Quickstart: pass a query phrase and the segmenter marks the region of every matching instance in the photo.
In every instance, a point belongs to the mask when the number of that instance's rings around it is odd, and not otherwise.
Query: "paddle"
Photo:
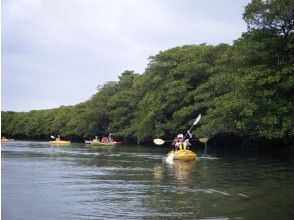
[[[162,145],[166,142],[171,142],[174,140],[167,140],[165,141],[161,139],[154,139],[153,142],[157,145]],[[194,138],[197,140],[201,142],[202,143],[207,143],[207,142],[209,138],[205,137],[201,138]]]
[[[173,162],[174,152],[170,152],[170,153],[166,159],[166,162],[171,163]],[[194,126],[199,122],[201,118],[201,114],[199,114],[197,118],[195,120],[193,124],[189,130],[190,132]],[[158,139],[154,139],[153,142],[158,145],[160,145],[164,144],[165,141],[161,139],[157,138]],[[187,135],[187,132],[184,138],[184,141]],[[202,140],[204,141],[203,138]]]
[[[160,139],[154,139],[153,142],[157,145],[162,145],[166,142],[164,140]],[[169,141],[170,141],[170,140],[169,139]]]
[[[55,136],[51,135],[51,137],[50,135],[51,139],[60,140],[60,136],[58,135],[57,139]]]
[[[202,156],[203,157],[209,157],[209,155],[207,153],[207,143],[206,143],[208,140],[208,138],[205,138],[206,142],[204,142],[205,144],[204,152]]]
[[[170,164],[173,164],[173,161],[174,151],[171,151],[168,155],[166,159],[166,162]]]
[[[161,139],[154,139],[153,142],[157,145],[161,145],[165,143],[165,141]],[[193,124],[189,130],[189,131],[199,122],[201,118],[201,114],[199,114],[197,118],[195,120]],[[184,138],[185,139],[187,135],[187,133]]]
[[[189,130],[187,131],[191,131],[191,129],[199,122],[201,118],[201,114],[199,114],[199,115],[195,120],[193,124]],[[186,136],[185,134],[184,139],[186,138],[187,134],[186,132]]]

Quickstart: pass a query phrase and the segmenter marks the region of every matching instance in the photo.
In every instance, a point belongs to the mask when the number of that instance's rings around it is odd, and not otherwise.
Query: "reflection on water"
[[[210,155],[211,158],[200,158],[196,161],[184,162],[175,160],[173,164],[167,164],[162,159],[167,153],[164,148],[135,146],[105,147],[92,147],[82,144],[72,144],[66,147],[53,147],[44,142],[24,142],[17,141],[2,144],[2,219],[104,219],[108,218],[121,219],[169,218],[192,219],[292,219],[293,215],[294,195],[293,187],[294,177],[293,161],[280,160],[276,158],[263,158],[251,157],[243,158],[230,155]]]
[[[182,161],[178,161],[176,160],[172,163],[174,164],[169,164],[169,167],[174,176],[176,180],[176,183],[180,185],[189,185],[191,182],[191,180],[193,172],[196,168],[196,161],[188,161],[186,162]]]
[[[154,167],[154,182],[157,183],[161,183],[162,180],[163,182],[164,174],[164,170],[162,165],[160,164],[155,164]]]

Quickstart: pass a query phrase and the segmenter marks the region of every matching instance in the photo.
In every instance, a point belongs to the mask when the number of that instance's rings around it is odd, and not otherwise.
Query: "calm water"
[[[167,164],[162,159],[166,154],[168,150],[158,147],[126,146],[111,148],[98,148],[94,149],[81,144],[75,144],[65,147],[57,147],[51,146],[45,142],[15,142],[2,144],[2,219],[26,219],[110,219],[200,219],[294,219],[294,168],[293,161],[279,158],[259,158],[251,156],[244,158],[228,155],[209,153],[216,158],[209,159],[199,158],[196,162]]]

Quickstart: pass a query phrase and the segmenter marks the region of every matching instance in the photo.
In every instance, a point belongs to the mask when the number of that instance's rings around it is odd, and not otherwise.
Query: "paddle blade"
[[[55,137],[53,135],[49,136],[53,139],[55,139]]]
[[[202,143],[208,143],[206,142],[210,139],[206,137],[203,138],[201,138],[198,140]]]
[[[194,122],[193,125],[195,125],[199,122],[201,118],[201,114],[199,114],[199,115]]]
[[[161,139],[154,139],[153,142],[157,145],[161,145],[165,143],[165,141]]]
[[[173,164],[174,151],[173,151],[169,153],[166,159],[166,162],[172,164]]]

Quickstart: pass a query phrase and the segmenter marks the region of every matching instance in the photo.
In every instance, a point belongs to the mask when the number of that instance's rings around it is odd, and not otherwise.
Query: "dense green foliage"
[[[222,44],[214,46],[204,44],[198,45],[188,45],[167,50],[150,57],[150,61],[144,73],[140,75],[131,71],[124,71],[117,82],[109,82],[98,88],[98,92],[87,101],[78,105],[45,110],[26,112],[2,112],[2,134],[7,136],[40,137],[48,137],[52,134],[56,134],[73,139],[79,139],[111,132],[117,136],[123,137],[128,141],[146,141],[151,140],[155,137],[170,137],[189,128],[199,113],[203,115],[201,122],[194,133],[198,136],[214,136],[220,134],[227,134],[275,141],[282,139],[288,141],[293,139],[294,133],[293,109],[294,35],[288,32],[294,28],[294,2],[285,0],[271,1],[254,0],[245,8],[244,19],[248,25],[248,31],[232,45]]]

